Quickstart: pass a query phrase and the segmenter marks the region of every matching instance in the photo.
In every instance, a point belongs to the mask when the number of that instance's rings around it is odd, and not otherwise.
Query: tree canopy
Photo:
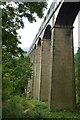
[[[3,107],[2,113],[3,113],[2,117],[5,118],[14,118],[12,117],[18,118],[23,116],[24,110],[23,104],[25,100],[24,98],[26,98],[25,95],[25,91],[24,93],[25,87],[27,90],[28,79],[29,81],[32,75],[32,64],[30,61],[29,56],[28,58],[25,54],[24,56],[24,51],[17,45],[21,44],[20,39],[20,37],[17,32],[20,28],[24,28],[23,17],[26,17],[31,23],[36,21],[35,13],[39,18],[42,18],[44,14],[44,10],[47,6],[47,3],[42,2],[44,3],[37,2],[33,3],[34,2],[0,2],[0,8],[2,11],[2,27],[1,25],[2,31],[2,67],[3,67],[2,72],[2,97],[3,103],[2,107]]]
[[[16,31],[17,30],[21,28],[24,28],[23,17],[25,17],[29,20],[28,21],[32,23],[32,22],[36,21],[35,13],[39,18],[42,18],[44,14],[44,11],[47,6],[47,3],[45,2],[15,2],[17,3],[13,2],[1,2],[0,5],[1,3],[0,7],[1,6],[0,8],[2,9],[2,48],[9,52],[11,52],[13,55],[22,54],[23,50],[19,47],[18,48],[18,44],[21,44],[20,40],[19,42],[20,37]]]

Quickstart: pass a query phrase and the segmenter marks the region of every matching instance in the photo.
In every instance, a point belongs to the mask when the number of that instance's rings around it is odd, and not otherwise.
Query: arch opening
[[[41,39],[40,36],[37,44],[37,45],[41,46]]]
[[[80,9],[80,2],[63,2],[63,3],[60,10],[57,18],[56,21],[55,25],[66,26],[72,26],[78,13]]]
[[[51,27],[52,26],[48,25],[44,33],[43,39],[51,39]]]

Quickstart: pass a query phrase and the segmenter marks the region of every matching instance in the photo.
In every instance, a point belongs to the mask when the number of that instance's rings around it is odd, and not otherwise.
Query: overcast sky
[[[25,18],[23,19],[24,23],[24,27],[25,25],[24,29],[22,29],[18,30],[19,35],[21,36],[21,40],[19,40],[23,43],[20,45],[19,45],[22,49],[27,50],[28,50],[32,43],[39,29],[39,27],[40,27],[43,20],[44,19],[41,19],[37,18],[37,22],[32,23],[28,22],[27,18]],[[73,26],[74,26],[73,35],[74,39],[74,43],[75,51],[77,50],[78,44],[78,16],[77,16]],[[48,9],[51,3],[51,0],[49,2]],[[45,10],[47,11],[49,9]],[[45,13],[46,15],[46,11]]]

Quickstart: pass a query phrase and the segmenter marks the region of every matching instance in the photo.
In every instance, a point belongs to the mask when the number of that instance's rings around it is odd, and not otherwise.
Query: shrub
[[[23,102],[23,99],[19,96],[12,96],[14,97],[10,97],[12,98],[8,100],[3,103],[2,117],[5,118],[23,118],[23,104],[22,106]]]

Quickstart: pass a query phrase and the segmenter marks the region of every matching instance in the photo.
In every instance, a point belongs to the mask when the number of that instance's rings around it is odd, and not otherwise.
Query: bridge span
[[[31,46],[28,53],[33,64],[33,75],[31,81],[28,83],[32,86],[30,88],[31,92],[31,96],[35,99],[37,99],[43,101],[48,101],[48,105],[50,110],[55,109],[71,109],[71,110],[75,109],[76,105],[76,98],[75,75],[74,60],[74,56],[73,37],[73,24],[78,13],[80,9],[80,0],[76,0],[76,2],[65,2],[65,0],[56,0],[58,1],[53,1],[39,29],[38,33],[37,33]]]

